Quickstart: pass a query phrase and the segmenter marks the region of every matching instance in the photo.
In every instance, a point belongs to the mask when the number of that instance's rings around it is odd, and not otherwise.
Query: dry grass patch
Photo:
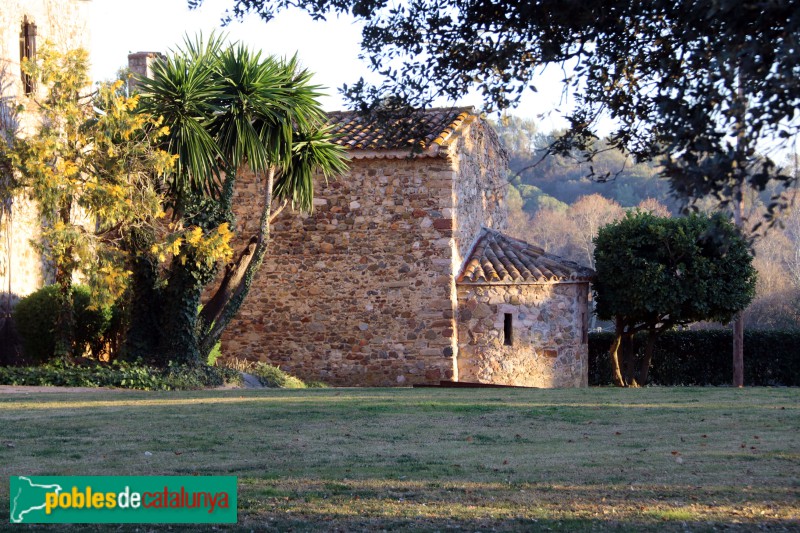
[[[0,396],[0,474],[121,475],[238,475],[240,496],[239,523],[233,530],[442,530],[456,528],[468,530],[683,530],[702,531],[716,528],[800,530],[800,389],[651,388],[636,390],[377,389],[243,390],[168,393],[123,392]],[[8,484],[0,484],[0,510],[8,510]]]

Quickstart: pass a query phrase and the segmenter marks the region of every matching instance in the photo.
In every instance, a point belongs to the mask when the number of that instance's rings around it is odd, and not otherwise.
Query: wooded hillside
[[[709,212],[718,209],[714,198],[701,198],[692,206],[671,195],[669,182],[658,176],[658,167],[653,163],[640,164],[616,150],[604,150],[603,140],[598,141],[593,161],[587,162],[578,154],[566,156],[548,154],[547,149],[561,132],[540,132],[533,120],[510,116],[493,122],[509,155],[509,189],[510,235],[544,247],[547,251],[589,266],[594,267],[594,238],[599,227],[622,217],[626,210],[637,208],[662,216],[680,216],[686,208]],[[756,298],[745,314],[747,327],[770,328],[800,327],[800,200],[795,189],[784,190],[778,183],[770,184],[760,195],[750,190],[745,197],[745,215],[755,257],[754,263],[759,272]],[[781,213],[778,224],[768,230],[763,226],[755,227],[775,194],[784,194],[790,205]],[[783,161],[789,172],[798,172],[793,157]]]

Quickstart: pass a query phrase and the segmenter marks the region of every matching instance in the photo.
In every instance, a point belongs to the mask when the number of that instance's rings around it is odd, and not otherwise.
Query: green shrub
[[[54,348],[53,326],[57,311],[57,300],[58,286],[50,285],[42,288],[21,299],[13,311],[13,319],[19,333],[23,340],[23,346],[26,359],[35,362],[46,361],[52,357]]]
[[[59,287],[55,285],[48,285],[23,298],[16,306],[13,312],[13,317],[18,331],[23,340],[23,344],[26,360],[33,362],[44,362],[52,359],[55,345],[53,329],[59,309],[58,296]],[[114,313],[111,307],[92,308],[89,287],[77,285],[73,287],[73,299],[75,315],[75,341],[74,356],[84,356],[87,347],[95,357],[102,351],[106,334],[112,321]]]
[[[290,375],[283,371],[278,367],[262,362],[257,362],[244,359],[233,358],[218,361],[221,365],[239,373],[243,372],[254,375],[263,386],[277,388],[325,388],[329,385],[319,381],[304,382],[298,378]]]
[[[251,373],[256,376],[263,385],[267,387],[286,388],[298,389],[307,388],[307,385],[301,380],[282,371],[279,367],[270,365],[266,363],[260,362],[255,364]]]
[[[221,341],[218,341],[211,350],[208,355],[207,364],[211,366],[215,366],[217,360],[221,355]]]
[[[177,390],[198,389],[218,387],[228,384],[233,384],[240,385],[243,380],[240,373],[228,368],[204,365],[197,366],[189,365],[175,365],[171,364],[164,371],[164,379],[168,388]]]
[[[9,385],[61,386],[78,387],[115,387],[144,390],[188,390],[222,386],[229,383],[240,384],[242,379],[239,373],[230,369],[219,367],[173,365],[166,368],[160,368],[144,365],[139,362],[133,363],[116,361],[110,364],[77,365],[56,361],[32,367],[0,367],[0,384]]]
[[[103,350],[106,334],[110,329],[114,315],[114,307],[108,306],[92,307],[91,292],[89,288],[81,285],[73,286],[73,298],[75,314],[75,341],[76,345],[75,356],[83,356],[87,346],[94,357],[98,357]]]
[[[686,385],[729,385],[732,379],[732,332],[728,329],[716,330],[678,331],[665,332],[656,342],[650,373],[651,383],[665,386]],[[744,336],[744,370],[745,384],[749,386],[800,386],[800,330],[746,330]],[[589,335],[589,385],[607,385],[613,382],[608,350],[613,339],[613,333],[594,333]],[[638,357],[642,357],[645,339],[644,334],[634,338],[634,347]]]

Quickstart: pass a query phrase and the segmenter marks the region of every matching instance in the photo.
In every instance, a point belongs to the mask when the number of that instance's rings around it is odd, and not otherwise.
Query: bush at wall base
[[[59,287],[55,285],[48,285],[21,299],[13,311],[13,317],[18,333],[22,337],[25,360],[31,363],[40,363],[53,359],[55,340],[53,329],[58,311],[58,295]],[[75,345],[74,356],[83,356],[87,348],[96,356],[102,348],[106,334],[112,322],[113,310],[111,306],[92,308],[90,290],[87,286],[75,285],[73,289],[73,301],[75,316]]]
[[[116,361],[109,364],[93,362],[89,364],[79,365],[57,361],[52,361],[39,366],[29,367],[0,367],[0,385],[31,386],[104,387],[113,387],[144,390],[187,390],[211,388],[231,384],[241,384],[241,373],[228,368],[203,365],[170,365],[164,368],[148,366],[139,361],[133,362]]]

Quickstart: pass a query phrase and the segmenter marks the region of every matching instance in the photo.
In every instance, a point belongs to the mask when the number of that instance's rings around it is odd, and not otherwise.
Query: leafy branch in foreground
[[[511,0],[502,3],[420,0],[396,4],[370,0],[230,0],[227,20],[254,12],[267,22],[285,9],[299,7],[318,20],[346,13],[363,23],[361,46],[373,69],[386,80],[376,87],[361,80],[342,89],[356,108],[370,112],[392,101],[394,107],[425,107],[441,96],[456,100],[477,89],[489,110],[512,108],[526,91],[535,91],[534,75],[549,67],[563,70],[563,88],[576,104],[566,115],[570,129],[551,149],[560,154],[579,148],[591,159],[600,117],[610,117],[615,125],[609,137],[612,146],[632,155],[636,161],[662,160],[663,172],[677,194],[693,199],[714,194],[723,205],[740,200],[743,186],[762,191],[770,179],[789,185],[796,177],[778,167],[773,158],[792,145],[800,130],[800,86],[799,1],[656,0],[651,2],[559,0]],[[780,196],[775,195],[767,219],[784,203]],[[757,146],[771,145],[763,158],[756,153]],[[191,8],[201,5],[204,0],[187,0]]]

